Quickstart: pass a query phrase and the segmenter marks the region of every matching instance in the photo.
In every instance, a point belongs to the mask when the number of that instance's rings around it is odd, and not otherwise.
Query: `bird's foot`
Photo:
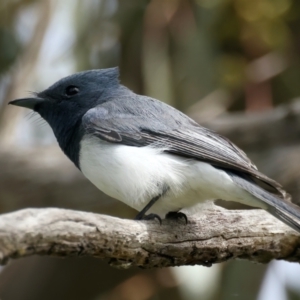
[[[159,215],[151,213],[152,214],[144,215],[146,214],[141,215],[139,212],[135,218],[135,220],[153,220],[157,219],[159,222],[161,226],[162,222],[162,221]]]
[[[188,222],[188,219],[186,215],[184,213],[180,212],[170,212],[166,214],[165,218],[167,219],[176,220],[176,221],[180,219],[181,220],[185,220],[185,224],[189,223]]]

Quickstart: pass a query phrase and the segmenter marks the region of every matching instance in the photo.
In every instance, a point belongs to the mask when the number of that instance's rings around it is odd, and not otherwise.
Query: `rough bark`
[[[195,218],[190,218],[187,225],[178,221],[163,221],[162,226],[154,221],[135,221],[84,212],[52,208],[46,209],[26,209],[0,216],[0,260],[3,264],[9,259],[33,255],[76,256],[91,256],[110,259],[111,264],[121,268],[127,268],[133,266],[148,268],[199,264],[205,266],[235,258],[246,259],[257,262],[266,263],[273,259],[283,259],[289,261],[300,262],[300,235],[265,212],[260,210],[242,211],[228,211],[223,209],[207,210]]]

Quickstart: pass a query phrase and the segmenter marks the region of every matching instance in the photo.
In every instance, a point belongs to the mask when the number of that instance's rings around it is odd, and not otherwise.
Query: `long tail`
[[[300,233],[300,207],[292,203],[278,197],[268,192],[249,180],[245,179],[238,175],[231,172],[227,172],[235,183],[242,188],[247,191],[258,199],[264,202],[268,207],[267,211],[274,216],[295,230]]]

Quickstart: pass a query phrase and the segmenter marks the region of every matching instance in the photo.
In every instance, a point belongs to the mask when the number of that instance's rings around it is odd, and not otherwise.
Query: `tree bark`
[[[187,225],[178,221],[163,220],[162,226],[154,221],[136,221],[123,219],[91,213],[53,208],[45,209],[25,209],[0,216],[0,260],[3,264],[10,259],[33,255],[70,256],[91,256],[110,259],[110,264],[122,268],[128,268],[134,266],[149,268],[198,264],[208,266],[231,259],[240,258],[262,263],[266,263],[273,259],[281,259],[300,263],[300,235],[262,210],[238,211],[230,211],[222,209],[206,210],[196,217],[190,217]]]

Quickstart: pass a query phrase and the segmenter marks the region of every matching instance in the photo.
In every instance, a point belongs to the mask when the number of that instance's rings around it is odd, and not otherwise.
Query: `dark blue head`
[[[119,87],[119,75],[118,68],[109,68],[111,69],[92,70],[76,73],[60,80],[45,90],[36,94],[36,97],[30,98],[18,99],[10,102],[10,104],[26,107],[32,109],[39,114],[47,121],[54,131],[56,136],[58,130],[59,132],[63,122],[65,127],[69,121],[73,124],[91,108],[107,100]]]
[[[108,69],[90,70],[73,74],[60,80],[45,90],[36,94],[36,97],[19,99],[10,102],[10,104],[29,108],[40,114],[42,118],[46,120],[51,127],[62,149],[68,154],[68,146],[73,138],[75,133],[79,130],[82,116],[90,109],[97,105],[107,101],[119,93],[124,89],[119,83],[119,72],[118,68],[112,68]]]

